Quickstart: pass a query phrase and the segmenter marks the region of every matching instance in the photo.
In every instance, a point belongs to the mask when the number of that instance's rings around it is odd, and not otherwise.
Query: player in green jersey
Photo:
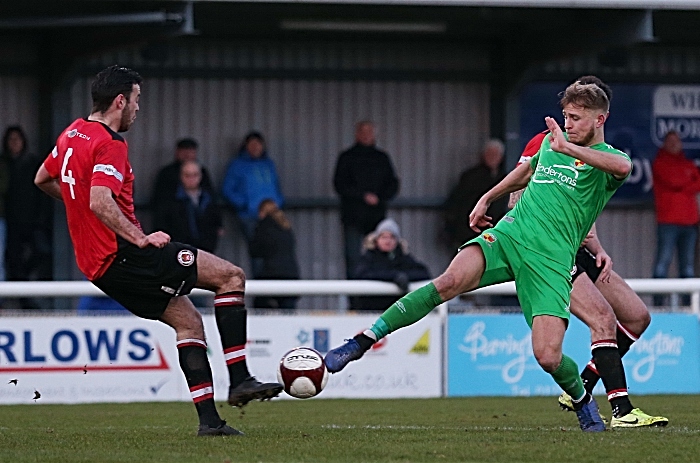
[[[391,332],[420,320],[436,306],[464,292],[501,282],[515,280],[521,305],[527,322],[531,327],[533,353],[538,363],[572,399],[581,428],[585,431],[605,431],[605,426],[601,419],[594,399],[585,390],[576,363],[562,352],[562,344],[569,317],[570,270],[573,266],[575,253],[607,201],[630,173],[632,165],[628,155],[604,143],[604,125],[609,113],[609,100],[601,88],[595,85],[575,82],[564,91],[560,102],[565,120],[566,136],[551,117],[544,118],[550,132],[531,162],[519,166],[480,199],[470,215],[470,226],[477,231],[494,226],[485,211],[494,200],[529,185],[518,204],[495,227],[463,245],[444,273],[427,285],[402,297],[379,317],[372,327],[327,354],[325,361],[329,372],[339,372],[351,361],[359,359],[375,342]]]

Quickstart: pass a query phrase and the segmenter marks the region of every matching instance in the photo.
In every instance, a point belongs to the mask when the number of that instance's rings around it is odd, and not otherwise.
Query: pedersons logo
[[[154,341],[148,330],[140,328],[130,330],[114,329],[94,329],[76,330],[66,328],[58,329],[48,336],[36,335],[32,330],[14,331],[0,331],[0,373],[32,372],[37,373],[45,372],[94,371],[148,371],[169,370],[169,366],[160,348]]]
[[[685,343],[684,337],[678,336],[673,336],[660,331],[650,338],[641,338],[632,345],[630,351],[640,356],[631,370],[633,379],[638,382],[646,382],[653,376],[657,363],[677,365],[681,356],[683,347]]]
[[[522,379],[525,372],[528,358],[534,358],[531,343],[531,333],[526,334],[522,339],[515,339],[510,333],[504,338],[489,339],[484,333],[486,326],[485,322],[479,321],[470,326],[467,330],[461,342],[458,346],[459,350],[469,355],[472,361],[476,361],[481,357],[510,357],[504,364],[493,365],[488,367],[500,368],[502,380],[509,384],[517,383]]]
[[[538,164],[532,181],[536,183],[557,183],[565,185],[569,187],[576,187],[579,171],[572,166],[560,165],[555,164],[551,166],[545,166]]]

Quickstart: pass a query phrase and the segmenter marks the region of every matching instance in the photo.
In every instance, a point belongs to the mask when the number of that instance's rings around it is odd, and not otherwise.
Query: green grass
[[[590,434],[579,431],[575,414],[559,411],[554,397],[511,398],[464,398],[413,400],[289,400],[249,404],[244,414],[221,404],[221,414],[233,426],[247,432],[245,437],[196,438],[196,413],[189,403],[104,404],[82,405],[32,405],[0,406],[0,461],[16,463],[27,462],[373,462],[587,462],[690,462],[700,460],[700,401],[697,396],[644,396],[636,398],[635,405],[649,412],[668,416],[671,422],[667,428],[621,430]],[[609,406],[600,398],[603,412],[609,413]]]

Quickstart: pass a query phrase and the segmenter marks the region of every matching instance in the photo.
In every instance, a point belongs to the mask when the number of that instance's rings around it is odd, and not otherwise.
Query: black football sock
[[[206,343],[198,339],[185,339],[177,342],[178,353],[180,366],[184,374],[195,406],[198,414],[200,423],[212,427],[218,427],[222,421],[216,409],[214,398],[214,394],[212,374],[206,351]]]
[[[618,322],[617,325],[617,331],[616,336],[618,345],[618,349],[620,352],[620,357],[623,357],[630,349],[633,343],[639,339],[639,335],[636,334],[631,331]]]
[[[633,408],[628,396],[626,380],[623,366],[617,344],[616,340],[602,340],[592,343],[592,352],[595,365],[606,390],[608,401],[610,402],[614,416],[618,417],[623,416],[630,412]]]
[[[628,329],[618,322],[617,327],[616,334],[618,349],[621,359],[630,350],[631,346],[640,336]],[[585,387],[588,392],[592,392],[600,378],[593,359],[587,364],[587,365],[581,374]]]
[[[230,386],[235,387],[242,383],[245,379],[251,376],[247,367],[246,357],[247,327],[247,311],[244,305],[244,293],[240,291],[235,291],[215,295],[215,315],[230,379]]]

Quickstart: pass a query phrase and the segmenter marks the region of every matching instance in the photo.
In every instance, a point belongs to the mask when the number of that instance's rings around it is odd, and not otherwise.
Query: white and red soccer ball
[[[326,385],[329,376],[322,355],[317,351],[308,347],[298,347],[291,350],[284,355],[280,361],[277,373],[278,381],[284,385],[284,389],[286,393],[293,397],[303,399],[313,397],[320,393]]]

